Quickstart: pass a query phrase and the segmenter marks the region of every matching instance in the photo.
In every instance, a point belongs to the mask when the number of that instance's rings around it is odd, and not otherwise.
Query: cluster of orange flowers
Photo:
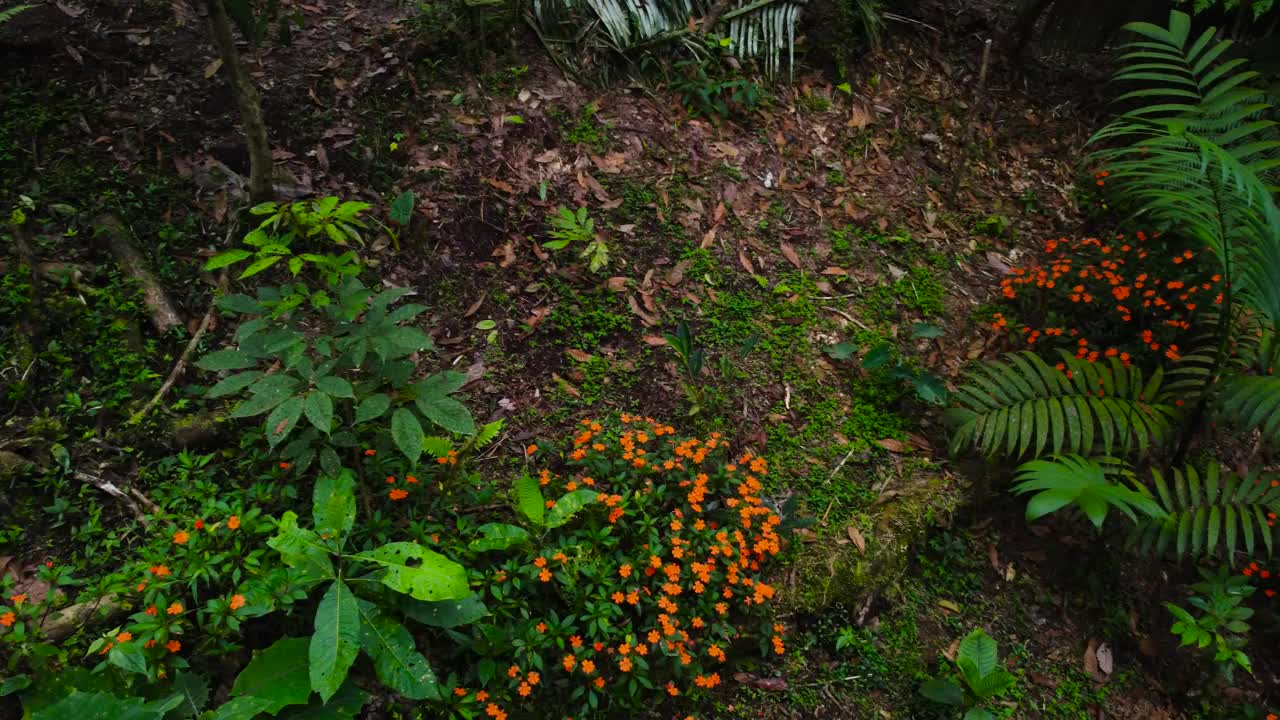
[[[1172,341],[1192,326],[1190,320],[1199,307],[1223,303],[1222,276],[1214,273],[1193,281],[1197,273],[1190,267],[1197,256],[1192,250],[1183,250],[1165,258],[1157,258],[1146,242],[1159,236],[1138,232],[1132,239],[1120,233],[1110,243],[1091,237],[1075,242],[1065,239],[1045,241],[1044,250],[1047,260],[1012,269],[1010,276],[1000,281],[1004,298],[1013,299],[1034,288],[1064,303],[1061,314],[1077,313],[1071,306],[1084,305],[1095,320],[1113,319],[1128,325],[1137,325],[1128,342],[1139,341],[1142,348],[1172,361],[1180,358],[1179,346]],[[1019,328],[1028,346],[1034,347],[1040,340],[1065,336],[1076,340],[1075,355],[1091,363],[1106,357],[1119,357],[1127,367],[1131,361],[1130,354],[1115,346],[1091,346],[1078,327],[1023,327]],[[1178,278],[1162,278],[1145,269],[1158,259],[1166,259],[1186,274]],[[998,312],[991,323],[996,330],[1009,330],[1009,319]]]
[[[1272,580],[1280,581],[1280,575],[1262,567],[1256,562],[1251,562],[1248,566],[1243,569],[1241,573],[1243,576],[1265,581]],[[1275,587],[1263,588],[1263,594],[1268,598],[1272,599],[1276,597],[1278,592]],[[1273,525],[1276,515],[1275,513],[1269,513],[1272,522],[1268,525]]]
[[[616,537],[657,538],[623,551],[614,568],[615,584],[604,593],[620,610],[609,630],[587,626],[600,640],[588,642],[578,633],[559,638],[542,623],[537,628],[561,648],[553,680],[556,687],[586,687],[600,690],[614,682],[624,689],[631,675],[640,671],[662,695],[674,697],[691,690],[707,691],[721,684],[721,673],[702,670],[704,663],[725,664],[729,659],[726,649],[748,631],[731,621],[735,607],[748,614],[776,597],[776,589],[759,577],[767,560],[781,552],[780,517],[760,497],[769,468],[765,459],[747,452],[726,463],[727,444],[718,432],[701,439],[676,440],[675,429],[647,418],[623,414],[618,431],[607,429],[601,423],[584,420],[571,441],[569,478],[542,469],[539,476],[541,486],[594,487]],[[542,585],[568,589],[579,583],[564,552],[538,551],[525,570]],[[528,698],[539,686],[513,664],[508,673],[512,687],[488,692]],[[784,625],[772,624],[771,646],[775,654],[785,654]],[[506,570],[493,573],[495,584],[507,580]],[[525,456],[535,455],[538,447],[530,445]],[[467,692],[459,687],[454,694],[463,697]]]
[[[7,627],[12,627],[16,621],[16,612],[13,610],[7,610],[0,615],[0,626]],[[9,599],[15,608],[20,608],[23,602],[27,600],[26,594],[14,594]]]
[[[407,490],[399,487],[394,487],[389,491],[388,496],[392,501],[398,502],[407,498],[409,494]],[[420,481],[413,475],[407,475],[404,479],[405,486],[417,485]],[[395,485],[398,479],[394,476],[386,476],[386,483],[389,485]]]

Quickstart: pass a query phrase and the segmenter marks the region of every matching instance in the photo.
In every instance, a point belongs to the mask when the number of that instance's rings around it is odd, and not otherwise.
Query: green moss
[[[632,316],[622,303],[618,294],[602,290],[579,293],[562,281],[554,279],[548,282],[560,294],[560,300],[547,320],[547,324],[560,335],[556,341],[564,346],[585,350],[593,350],[617,334],[631,330],[633,326]]]
[[[607,131],[612,127],[607,123],[598,121],[595,116],[599,108],[593,103],[589,103],[577,113],[572,115],[557,109],[548,112],[549,116],[559,121],[561,137],[564,144],[571,146],[581,144],[588,145],[597,152],[604,152],[608,149],[610,141]]]
[[[901,310],[906,309],[927,317],[934,317],[942,314],[944,307],[943,302],[946,292],[934,270],[929,266],[915,265],[909,270],[906,275],[889,285],[880,285],[872,289],[862,300],[864,306],[870,316],[878,322],[892,322],[902,317]]]

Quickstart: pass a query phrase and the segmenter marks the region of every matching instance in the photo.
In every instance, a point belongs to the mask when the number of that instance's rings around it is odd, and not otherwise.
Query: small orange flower
[[[508,668],[507,674],[511,678],[515,678],[520,675],[520,670],[517,665],[513,665]]]
[[[453,690],[453,694],[458,697],[465,697],[467,694],[467,689],[460,687],[455,687]]]
[[[595,669],[595,663],[591,660],[584,660],[581,664],[581,668],[584,674],[590,674],[594,673]]]
[[[290,463],[286,462],[280,462],[279,465],[280,468],[286,470],[290,468]]]
[[[115,643],[122,644],[128,642],[133,639],[133,635],[130,632],[127,631],[118,633],[115,639]]]
[[[229,529],[234,530],[238,529],[240,526],[240,520],[238,516],[234,515],[228,519],[227,526]]]
[[[194,524],[195,530],[203,530],[205,527],[205,522],[201,519],[197,519]]]
[[[540,622],[536,627],[537,631],[541,634],[545,633],[547,629],[547,625],[543,622]]]
[[[389,498],[393,501],[399,501],[404,499],[408,496],[408,492],[402,489],[394,489],[389,492]]]
[[[530,695],[532,691],[531,687],[526,683],[521,683],[518,689],[519,696],[526,697]]]
[[[602,689],[605,684],[604,677],[597,677],[593,682],[594,686],[598,689]]]
[[[527,456],[531,456],[537,452],[538,448],[536,444],[531,444],[527,446],[525,451]]]
[[[185,531],[180,531],[173,534],[173,543],[181,545],[187,543],[189,539],[189,534]]]
[[[244,596],[239,594],[236,594],[231,597],[229,604],[229,608],[232,610],[236,610],[242,608],[246,603]]]
[[[0,616],[0,626],[11,627],[15,623],[16,617],[15,613],[13,611],[9,611]]]
[[[158,615],[158,607],[155,605],[151,605],[145,612],[148,616],[155,617]]]
[[[171,640],[165,644],[165,648],[169,650],[170,653],[176,653],[182,648],[181,643],[177,640]]]
[[[540,674],[537,672],[529,672],[525,682],[532,686],[536,686],[540,681]]]
[[[475,696],[477,702],[482,702],[486,701],[489,697],[488,691],[481,690],[476,693]]]
[[[183,605],[178,602],[173,602],[166,610],[167,615],[177,615],[181,614],[184,610]]]
[[[14,603],[15,606],[19,606],[29,598],[26,594],[16,594],[10,597],[10,601]]]
[[[150,566],[149,572],[157,577],[165,577],[170,575],[171,573],[168,567],[164,565]]]
[[[583,644],[583,641],[581,637],[577,635],[572,635],[570,639],[571,646],[575,648],[581,648]]]
[[[363,452],[366,457],[370,457],[376,455],[376,450],[372,449],[367,449]]]

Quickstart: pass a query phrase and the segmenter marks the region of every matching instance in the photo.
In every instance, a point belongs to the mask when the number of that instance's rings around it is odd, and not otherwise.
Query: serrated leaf
[[[856,352],[857,348],[854,344],[845,341],[829,346],[825,350],[826,354],[836,360],[848,360]]]
[[[357,557],[377,564],[384,568],[380,579],[387,587],[420,600],[438,601],[463,598],[470,594],[465,568],[444,556],[411,542],[396,542],[386,544],[369,552],[360,553]]]
[[[409,409],[402,407],[394,411],[391,422],[391,432],[392,438],[397,447],[406,457],[410,463],[416,463],[422,453],[423,447],[423,432],[419,421]]]
[[[957,707],[963,706],[964,702],[963,692],[959,685],[953,682],[939,678],[931,678],[921,685],[919,691],[922,696],[934,702]]]
[[[317,389],[332,397],[341,398],[354,398],[354,393],[353,388],[350,382],[338,376],[329,375],[319,378],[316,382]]]

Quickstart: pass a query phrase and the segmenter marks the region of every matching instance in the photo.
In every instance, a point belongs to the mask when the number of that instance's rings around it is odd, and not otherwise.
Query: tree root
[[[95,225],[101,236],[105,238],[110,250],[124,272],[139,283],[143,292],[145,303],[151,312],[152,321],[157,330],[163,334],[183,323],[156,277],[149,271],[145,260],[130,240],[128,231],[115,216],[107,214],[96,218]]]
[[[216,308],[216,298],[209,307],[192,337],[163,384],[149,401],[129,419],[129,424],[135,424],[141,421],[164,397],[184,370],[195,348],[212,323]],[[225,269],[219,278],[218,285],[219,289],[225,289],[227,282],[227,275]]]

